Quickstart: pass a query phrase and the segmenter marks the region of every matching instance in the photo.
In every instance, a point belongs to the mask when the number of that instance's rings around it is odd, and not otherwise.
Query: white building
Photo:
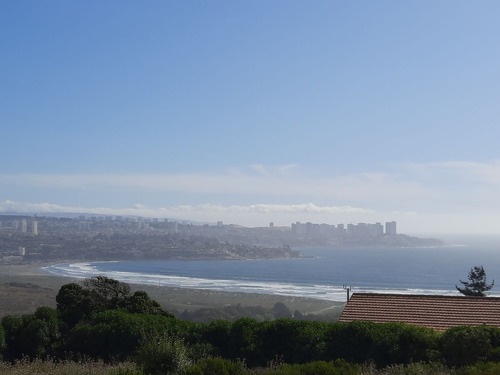
[[[34,221],[33,219],[31,228],[32,230],[32,234],[34,235],[38,235],[38,223],[35,219]]]

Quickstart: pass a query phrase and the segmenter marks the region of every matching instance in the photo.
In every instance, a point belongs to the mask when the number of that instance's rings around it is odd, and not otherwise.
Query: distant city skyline
[[[0,214],[12,211],[23,213],[73,212],[173,218],[203,222],[223,222],[247,226],[288,225],[296,221],[328,224],[396,221],[400,233],[477,233],[500,234],[500,148],[500,105],[500,47],[499,1],[471,2],[465,0],[435,2],[367,1],[348,2],[335,0],[302,1],[202,2],[81,2],[25,0],[0,3],[0,72],[0,128],[3,142],[0,151]]]
[[[4,227],[3,221],[10,219],[11,226],[9,227],[15,232],[28,233],[28,224],[30,229],[31,234],[38,235],[38,219],[55,218],[70,218],[74,220],[78,220],[81,227],[88,229],[89,222],[108,221],[130,221],[139,223],[138,229],[145,229],[141,224],[158,223],[162,221],[165,223],[178,223],[202,226],[210,225],[219,227],[228,226],[233,226],[236,224],[221,221],[213,222],[201,222],[185,221],[173,218],[162,218],[135,216],[107,215],[103,214],[97,215],[88,215],[77,213],[65,213],[61,214],[53,213],[46,213],[49,215],[30,215],[14,212],[8,212],[10,213],[0,214],[0,229]],[[292,232],[301,233],[307,233],[312,229],[318,232],[335,230],[338,234],[349,233],[376,235],[389,234],[393,235],[397,234],[397,225],[396,221],[386,222],[384,226],[381,222],[371,223],[360,222],[356,223],[342,223],[332,224],[304,222],[297,221],[287,225],[277,226],[275,227],[290,228]],[[274,222],[270,222],[267,227],[271,229],[275,228]],[[260,226],[256,228],[266,228],[266,226]]]

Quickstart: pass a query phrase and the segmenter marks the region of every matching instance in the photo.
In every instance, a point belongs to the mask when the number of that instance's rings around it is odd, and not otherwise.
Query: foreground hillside
[[[114,374],[129,375],[184,374],[188,375],[237,374],[367,374],[495,374],[500,372],[500,329],[492,327],[457,327],[444,332],[400,323],[378,324],[368,322],[336,323],[287,319],[278,319],[259,322],[254,319],[242,318],[235,321],[215,320],[209,323],[197,323],[179,319],[142,291],[132,291],[129,285],[99,276],[80,283],[63,284],[56,297],[56,308],[38,307],[34,313],[21,316],[6,315],[1,319],[0,334],[0,351],[4,361],[0,368],[2,374]]]

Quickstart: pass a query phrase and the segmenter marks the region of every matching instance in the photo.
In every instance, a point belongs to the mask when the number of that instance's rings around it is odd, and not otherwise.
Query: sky
[[[0,1],[0,213],[80,212],[165,218],[255,226],[287,226],[296,221],[328,224],[397,221],[401,233],[500,233],[500,22],[500,1],[467,1],[334,0],[176,1],[48,1]]]

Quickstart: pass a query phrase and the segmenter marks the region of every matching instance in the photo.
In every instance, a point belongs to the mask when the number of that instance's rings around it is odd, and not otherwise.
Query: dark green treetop
[[[487,296],[485,292],[490,290],[494,285],[494,279],[491,284],[487,284],[486,279],[486,273],[483,266],[474,266],[470,271],[468,275],[469,282],[460,280],[464,287],[462,288],[456,286],[456,289],[463,294],[467,296],[475,296],[482,297]]]
[[[103,276],[96,276],[91,278],[86,279],[82,282],[83,286],[76,283],[65,284],[60,289],[56,297],[57,309],[61,315],[62,320],[70,326],[73,326],[84,318],[88,318],[93,314],[103,311],[116,309],[130,312],[157,315],[161,315],[173,318],[173,314],[163,309],[158,302],[150,298],[146,292],[142,291],[137,291],[132,294],[130,286],[126,283]]]

